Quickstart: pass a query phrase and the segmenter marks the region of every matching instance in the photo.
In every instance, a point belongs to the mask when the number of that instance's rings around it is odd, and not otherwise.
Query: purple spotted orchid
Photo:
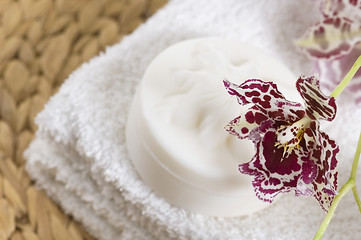
[[[315,60],[315,66],[320,75],[320,80],[324,89],[332,90],[340,81],[345,75],[357,58],[361,53],[361,0],[317,0],[320,5],[320,11],[322,15],[321,20],[307,30],[305,34],[297,42],[297,44],[303,52],[311,58]],[[351,87],[347,89],[352,95],[357,104],[361,104],[361,73],[356,75],[354,82],[350,83]]]
[[[320,10],[322,15],[322,19],[307,31],[299,41],[302,50],[306,52],[310,56],[315,58],[332,59],[338,59],[347,55],[356,47],[361,43],[361,0],[318,0],[320,3]]]
[[[335,99],[320,92],[318,80],[314,77],[307,77],[301,76],[296,83],[297,89],[304,100],[305,109],[301,104],[287,100],[278,90],[274,83],[251,78],[239,86],[224,80],[225,86],[229,94],[237,97],[238,103],[245,106],[247,110],[230,122],[225,128],[229,133],[241,139],[248,139],[253,141],[256,152],[251,161],[239,165],[240,172],[254,177],[252,184],[259,199],[268,202],[273,202],[274,198],[280,193],[288,192],[293,190],[297,196],[314,196],[322,208],[327,211],[337,193],[337,162],[336,155],[340,151],[335,141],[331,140],[328,135],[319,129],[319,120],[331,121],[335,118],[336,112]]]

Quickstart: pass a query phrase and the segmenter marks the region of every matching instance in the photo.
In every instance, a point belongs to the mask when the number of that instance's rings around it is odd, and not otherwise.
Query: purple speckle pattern
[[[336,156],[339,150],[335,142],[319,129],[319,119],[330,121],[334,119],[336,112],[336,107],[334,99],[326,96],[320,92],[318,81],[315,77],[308,78],[301,76],[296,83],[297,88],[304,100],[306,109],[299,103],[288,101],[278,90],[276,84],[256,79],[250,79],[238,86],[225,80],[224,84],[229,94],[236,97],[239,104],[249,107],[241,114],[224,127],[231,134],[241,139],[249,139],[255,144],[256,153],[249,162],[239,165],[240,172],[254,177],[252,182],[258,199],[271,203],[279,193],[294,191],[296,196],[314,196],[322,208],[327,211],[337,193],[337,173],[336,169],[337,163]]]
[[[297,80],[296,86],[298,91],[301,95],[304,100],[306,108],[307,115],[312,119],[320,119],[324,120],[331,121],[335,118],[337,109],[335,101],[335,98],[328,96],[324,94],[320,91],[319,82],[317,78],[313,76],[309,77],[302,76]]]
[[[315,60],[315,70],[320,74],[321,84],[323,88],[332,91],[341,81],[346,75],[351,68],[353,64],[360,55],[361,50],[360,46],[361,40],[361,0],[317,0],[320,6],[321,20],[308,29],[300,40],[298,45],[302,51]],[[345,90],[346,90],[357,105],[361,104],[361,80],[360,71],[358,72]]]
[[[320,4],[320,10],[322,15],[322,19],[307,31],[300,40],[307,43],[299,46],[305,53],[311,57],[319,59],[338,59],[343,56],[348,55],[361,40],[360,28],[361,28],[361,0],[319,0]]]

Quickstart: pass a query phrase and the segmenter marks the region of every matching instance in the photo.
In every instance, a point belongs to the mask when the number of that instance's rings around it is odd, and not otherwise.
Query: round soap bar
[[[290,100],[300,101],[295,86],[295,77],[287,68],[274,58],[251,46],[230,40],[215,38],[204,38],[181,42],[170,47],[157,56],[148,67],[134,97],[128,119],[126,134],[127,147],[135,167],[142,178],[155,192],[174,205],[195,212],[215,216],[238,216],[248,214],[261,209],[268,205],[256,197],[251,183],[252,178],[238,172],[238,164],[250,161],[255,152],[253,144],[248,140],[240,140],[225,131],[224,126],[240,114],[242,110],[236,99],[228,94],[223,84],[224,78],[238,85],[249,78],[256,78],[277,83],[281,92]]]

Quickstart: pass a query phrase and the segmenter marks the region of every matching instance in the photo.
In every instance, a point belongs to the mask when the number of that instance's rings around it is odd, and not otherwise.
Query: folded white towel
[[[132,166],[126,149],[124,132],[127,115],[136,86],[150,61],[161,51],[170,45],[181,40],[198,37],[215,36],[231,38],[250,43],[276,56],[293,70],[296,75],[303,73],[308,74],[312,73],[311,62],[295,50],[292,40],[300,36],[317,18],[318,10],[314,2],[305,0],[300,7],[300,1],[279,0],[275,1],[231,0],[222,1],[214,0],[173,0],[131,35],[125,38],[118,44],[107,49],[106,53],[96,57],[73,73],[36,119],[39,129],[34,140],[26,152],[28,173],[36,180],[38,186],[43,189],[69,213],[82,222],[89,232],[100,239],[310,239],[317,230],[324,216],[316,201],[311,198],[296,198],[292,195],[285,195],[267,209],[249,216],[233,218],[209,217],[184,211],[174,207],[158,196],[146,185],[140,179]],[[332,137],[337,139],[341,147],[340,160],[340,183],[345,181],[350,167],[359,132],[361,128],[357,120],[361,111],[345,104],[341,104],[339,115],[335,121],[328,125]],[[361,239],[361,217],[350,193],[341,202],[337,214],[326,233],[325,239]]]

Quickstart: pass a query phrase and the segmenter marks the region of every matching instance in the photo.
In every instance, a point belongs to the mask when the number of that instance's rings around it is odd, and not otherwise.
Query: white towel
[[[278,0],[273,1],[235,0],[173,0],[131,35],[81,67],[70,76],[36,119],[39,129],[34,140],[26,152],[27,170],[38,186],[46,191],[66,212],[71,214],[85,226],[87,230],[97,238],[106,240],[121,239],[312,239],[325,215],[313,198],[297,198],[290,194],[282,197],[268,208],[249,216],[230,218],[209,217],[188,212],[172,206],[153,192],[138,176],[130,161],[125,145],[124,129],[129,108],[136,86],[150,61],[161,51],[172,44],[181,40],[199,37],[214,36],[231,38],[250,43],[277,57],[287,65],[298,75],[302,73],[309,74],[313,72],[312,63],[294,47],[293,40],[301,35],[318,17],[318,10],[314,2],[306,0],[300,1]],[[347,179],[361,126],[356,116],[361,116],[361,111],[345,104],[340,104],[338,117],[335,121],[327,125],[331,135],[340,145],[340,184]],[[340,203],[339,208],[326,233],[325,239],[361,239],[361,216],[353,199],[349,193]],[[342,97],[337,101],[342,102]]]

